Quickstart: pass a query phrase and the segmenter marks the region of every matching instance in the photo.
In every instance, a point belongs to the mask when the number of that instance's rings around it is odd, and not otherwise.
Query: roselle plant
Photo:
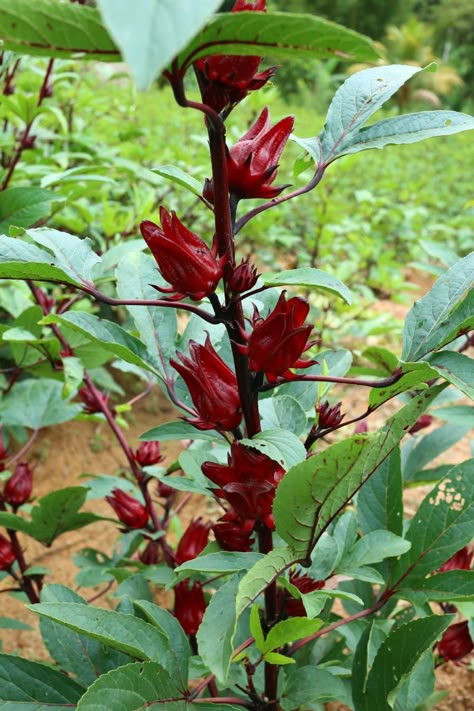
[[[212,16],[220,2],[148,2],[132,16],[125,0],[98,0],[98,10],[79,3],[18,0],[15,11],[0,0],[4,51],[103,60],[126,59],[141,89],[161,75],[172,91],[178,107],[200,112],[209,146],[209,176],[198,192],[195,179],[181,169],[161,168],[159,173],[198,196],[208,229],[201,231],[166,204],[140,224],[144,242],[120,245],[114,255],[95,253],[91,240],[45,227],[17,228],[0,237],[0,277],[25,281],[33,302],[2,335],[17,360],[0,408],[3,425],[0,453],[5,482],[0,500],[0,568],[16,593],[23,593],[39,616],[42,638],[57,668],[13,655],[0,655],[0,698],[6,708],[142,709],[320,709],[327,700],[340,700],[356,711],[428,709],[437,703],[433,669],[438,660],[462,660],[472,649],[474,494],[474,460],[427,471],[431,410],[457,392],[472,398],[473,254],[458,259],[406,316],[401,355],[373,346],[364,351],[372,372],[352,371],[348,350],[324,350],[313,338],[311,300],[297,294],[299,288],[350,302],[350,290],[334,277],[314,267],[260,273],[252,258],[240,258],[237,237],[257,215],[318,188],[332,162],[344,155],[474,128],[473,118],[451,111],[420,112],[365,124],[420,68],[398,65],[368,69],[349,78],[334,95],[323,131],[306,140],[293,136],[294,117],[274,121],[267,106],[232,146],[225,132],[249,92],[261,92],[278,68],[261,69],[262,52],[367,60],[377,57],[370,40],[317,17],[266,12],[265,0],[237,1],[231,13]],[[35,501],[33,469],[25,457],[40,428],[74,418],[105,420],[122,448],[128,467],[124,477],[96,477],[83,485],[55,491]],[[95,599],[116,586],[117,609],[103,609],[61,584],[44,584],[46,571],[26,561],[22,536],[50,545],[62,534],[102,519],[115,521],[123,539],[111,557],[89,548],[78,557],[80,586],[100,587]],[[141,444],[128,442],[122,415],[131,405],[113,405],[94,368],[113,357],[145,381],[144,394],[157,382],[182,415],[143,434]],[[311,180],[293,188],[279,172],[280,158],[291,137],[315,163]],[[402,488],[426,477],[436,484],[410,522],[403,519]],[[212,499],[218,512],[210,521],[196,514],[182,532],[178,516],[196,492]],[[111,517],[80,511],[87,495],[105,491]],[[160,442],[183,439],[186,444],[177,462],[164,467]],[[379,430],[371,424],[373,412],[398,397],[396,411]],[[350,395],[354,387],[367,389],[367,408],[354,414]],[[6,168],[9,185],[26,145],[23,134]],[[16,427],[33,432],[13,455]],[[155,591],[171,590],[169,605],[156,604]],[[342,401],[329,393],[334,384],[345,386]],[[129,321],[121,322],[114,307],[127,310]],[[187,318],[184,329],[178,328],[177,313]],[[190,86],[193,71],[199,95]]]

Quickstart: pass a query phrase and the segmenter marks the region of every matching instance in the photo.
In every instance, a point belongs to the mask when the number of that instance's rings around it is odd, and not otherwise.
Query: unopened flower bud
[[[111,496],[105,497],[107,501],[112,507],[120,520],[127,528],[134,529],[144,528],[147,524],[149,517],[149,512],[147,507],[142,504],[135,498],[118,488],[114,488]]]
[[[467,621],[463,621],[449,626],[443,635],[437,646],[438,652],[445,661],[458,661],[471,652],[474,648],[474,644],[470,635]]]
[[[227,281],[231,289],[236,293],[243,293],[250,290],[256,284],[259,275],[255,266],[250,264],[249,259],[244,259],[239,265],[229,269],[229,273],[227,277]]]
[[[474,550],[470,550],[466,545],[452,556],[439,568],[439,572],[446,572],[454,570],[470,570],[474,554]]]
[[[16,559],[16,556],[13,547],[11,543],[7,538],[0,534],[0,571],[8,570],[12,566]]]
[[[147,466],[151,466],[160,463],[164,458],[160,452],[160,443],[156,441],[150,441],[148,442],[142,442],[136,451],[135,450],[134,458],[142,467]]]
[[[181,538],[176,551],[176,560],[179,565],[187,561],[192,560],[200,554],[207,544],[209,535],[210,523],[202,523],[201,517],[191,522]]]
[[[162,497],[163,498],[167,498],[171,496],[175,493],[176,490],[171,487],[163,481],[159,481],[157,486],[157,490],[158,496]]]
[[[433,420],[432,416],[428,414],[422,414],[418,419],[413,426],[409,430],[409,434],[413,434],[430,426]]]
[[[83,404],[83,409],[86,414],[94,414],[103,412],[103,406],[109,407],[109,395],[99,391],[93,392],[87,387],[83,387],[78,391],[78,395]],[[115,413],[115,409],[113,408],[109,408],[114,415]]]
[[[333,406],[331,406],[327,400],[317,405],[316,410],[319,416],[318,423],[320,429],[334,428],[339,425],[345,416],[345,414],[341,414],[341,407],[342,403],[340,402]]]
[[[33,483],[32,471],[27,462],[20,462],[16,467],[14,472],[5,485],[3,495],[4,501],[9,504],[15,509],[27,502],[31,495]]]
[[[187,635],[195,635],[198,630],[204,615],[206,604],[200,581],[196,581],[190,585],[189,578],[175,585],[174,591],[175,595],[174,614]]]
[[[159,561],[159,540],[150,540],[147,545],[145,549],[140,553],[139,558],[142,563],[146,565],[156,565]]]

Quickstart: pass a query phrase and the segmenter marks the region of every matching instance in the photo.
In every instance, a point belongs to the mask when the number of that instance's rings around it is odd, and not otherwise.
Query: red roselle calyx
[[[458,661],[471,652],[474,648],[474,644],[470,635],[467,621],[463,621],[449,626],[443,635],[437,646],[438,653],[446,661]]]
[[[229,511],[223,516],[212,526],[212,530],[218,543],[223,550],[245,552],[249,552],[255,539],[251,538],[255,523],[254,519],[245,519],[234,511]]]
[[[234,293],[240,294],[250,290],[257,282],[259,275],[255,266],[251,264],[248,258],[242,261],[239,265],[232,267],[229,264],[226,270],[227,283]]]
[[[211,525],[210,523],[203,523],[201,517],[191,522],[181,538],[177,548],[175,558],[178,565],[195,558],[200,554],[207,544]]]
[[[111,496],[105,496],[106,500],[112,507],[120,520],[127,528],[134,529],[138,529],[143,528],[147,525],[149,517],[149,511],[147,507],[130,495],[118,488],[114,488]]]
[[[439,569],[439,572],[446,572],[459,569],[464,570],[470,570],[474,554],[474,550],[470,549],[469,547],[465,546],[448,559]]]
[[[413,435],[419,431],[424,429],[430,426],[433,420],[432,416],[428,414],[422,414],[418,419],[413,426],[409,429],[409,433]]]
[[[164,208],[160,206],[160,213],[161,227],[150,221],[143,221],[140,226],[141,232],[157,263],[158,269],[163,277],[171,286],[170,288],[159,287],[154,285],[157,290],[163,293],[173,293],[173,299],[177,300],[187,297],[197,301],[213,293],[222,277],[227,256],[217,258],[217,242],[214,238],[211,250],[199,236],[189,230],[183,225],[174,212],[170,213]]]
[[[262,520],[270,528],[274,527],[272,507],[276,489],[284,473],[284,469],[273,460],[256,450],[234,441],[231,446],[231,450],[227,465],[220,464],[213,462],[204,462],[202,466],[203,473],[219,488],[213,492],[219,497],[228,501],[236,513],[245,519]]]
[[[177,584],[174,588],[175,597],[174,612],[175,616],[187,635],[195,635],[199,628],[205,612],[206,604],[201,584],[198,580],[190,584],[189,578]]]
[[[272,67],[262,72],[258,72],[261,56],[213,55],[196,60],[195,67],[203,103],[211,107],[217,112],[225,111],[227,115],[249,92],[260,89],[277,71],[277,67]],[[248,11],[255,12],[266,12],[265,0],[259,0],[255,2],[244,2],[237,0],[232,12]]]
[[[327,400],[318,404],[315,411],[318,413],[318,425],[319,429],[325,429],[337,427],[342,421],[346,414],[341,413],[341,408],[342,402],[338,402],[335,406],[331,406]]]
[[[308,339],[312,329],[312,325],[303,325],[309,311],[309,304],[302,298],[296,296],[287,301],[283,291],[274,310],[266,319],[261,318],[256,309],[253,321],[253,331],[249,334],[242,332],[242,336],[247,340],[247,344],[237,346],[240,352],[248,356],[249,360],[249,367],[256,372],[264,372],[270,382],[275,382],[280,378],[291,379],[295,377],[289,368],[305,368],[315,363],[314,359],[306,362],[299,357],[313,345]]]
[[[163,461],[164,457],[160,451],[160,443],[157,441],[152,441],[148,442],[142,442],[134,453],[134,457],[137,463],[142,467],[155,465]]]
[[[242,419],[239,393],[235,374],[223,361],[212,346],[209,336],[207,336],[205,344],[201,345],[191,339],[189,344],[190,358],[178,352],[179,361],[171,358],[170,363],[178,371],[185,381],[190,393],[196,412],[197,417],[186,420],[201,430],[215,429],[225,431],[231,431],[238,427]]]
[[[0,571],[8,570],[12,566],[16,559],[16,556],[13,547],[11,543],[7,538],[0,534]]]
[[[32,493],[33,481],[33,472],[27,462],[20,462],[16,467],[14,473],[6,482],[3,493],[3,498],[5,502],[11,505],[15,510],[28,501]]]
[[[78,395],[83,404],[83,409],[86,414],[91,414],[102,413],[103,406],[109,407],[112,414],[115,414],[115,408],[109,406],[109,394],[97,391],[97,394],[89,389],[86,385],[78,391]]]

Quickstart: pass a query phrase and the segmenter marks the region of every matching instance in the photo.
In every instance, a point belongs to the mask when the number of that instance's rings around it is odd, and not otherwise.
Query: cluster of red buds
[[[85,386],[78,390],[78,395],[83,405],[83,411],[87,414],[93,414],[102,413],[104,406],[108,407],[114,415],[115,413],[115,408],[109,406],[109,396],[107,393],[103,393],[99,391],[93,392],[86,386]]]
[[[134,453],[134,459],[141,467],[152,466],[164,461],[164,457],[161,453],[160,443],[157,441],[149,441],[147,442],[142,442]]]
[[[186,634],[195,635],[201,623],[206,607],[206,603],[201,582],[185,579],[177,584],[174,589],[175,596],[174,613]],[[205,523],[199,518],[191,522],[180,540],[175,555],[176,563],[179,565],[198,556],[207,545],[210,527],[210,523]]]
[[[148,523],[150,513],[148,507],[144,505],[134,497],[118,488],[114,488],[111,495],[105,497],[107,501],[114,510],[118,517],[121,523],[123,523],[126,529],[141,529],[146,527]]]

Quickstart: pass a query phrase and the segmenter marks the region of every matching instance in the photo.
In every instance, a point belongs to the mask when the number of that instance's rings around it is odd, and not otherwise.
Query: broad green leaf
[[[160,363],[162,372],[166,372],[166,365],[170,356],[174,355],[177,332],[176,308],[161,308],[136,305],[137,306],[126,306],[137,328],[139,337],[146,346],[150,357],[154,363]],[[156,268],[156,263],[153,258],[140,252],[133,252],[120,261],[117,271],[117,291],[120,297],[124,299],[130,298],[132,293],[134,299],[156,300],[159,296],[151,284],[163,285],[164,281]]]
[[[429,359],[430,366],[440,374],[444,378],[470,398],[474,400],[474,360],[461,353],[454,351],[440,351],[432,355]]]
[[[40,620],[40,630],[43,641],[50,655],[64,670],[75,675],[78,681],[86,687],[93,683],[101,674],[130,662],[131,657],[65,627],[43,616]],[[53,584],[44,586],[41,598],[42,602],[68,603],[72,602],[87,605],[86,601],[75,592],[62,585]]]
[[[152,428],[148,430],[140,436],[140,441],[172,441],[184,439],[218,441],[222,439],[221,435],[216,430],[198,430],[192,425],[186,422],[178,420],[178,421],[167,422]]]
[[[35,0],[34,5],[28,0],[17,0],[13,3],[8,0],[0,0],[0,38],[3,42],[3,49],[19,53],[43,56],[68,57],[78,56],[105,61],[120,62],[120,55],[102,24],[98,10],[70,3],[59,3],[54,0]]]
[[[9,629],[28,630],[32,630],[31,626],[16,619],[1,616],[0,619],[0,629]]]
[[[422,657],[408,676],[401,684],[396,696],[394,707],[397,711],[426,711],[431,707],[423,705],[432,695],[434,691],[436,678],[434,672],[434,656],[430,648]]]
[[[147,661],[125,665],[99,677],[88,689],[77,705],[77,711],[110,711],[114,709],[122,711],[141,711],[145,709],[156,709],[156,711],[183,711],[186,707],[183,694],[167,670],[161,665],[153,661]]]
[[[306,451],[303,444],[296,435],[290,432],[278,428],[261,431],[251,439],[242,439],[241,443],[259,450],[259,451],[280,464],[285,470],[297,463],[302,461],[306,455]]]
[[[62,269],[54,265],[54,260],[50,252],[41,249],[18,238],[12,238],[2,235],[0,239],[0,278],[19,279],[31,279],[48,282],[69,284],[75,286],[82,286],[80,281]]]
[[[306,433],[308,423],[308,419],[304,410],[296,398],[286,395],[277,395],[277,396],[266,398],[260,401],[259,408],[262,430],[277,429],[287,430],[298,436]]]
[[[437,457],[451,448],[459,441],[470,431],[471,427],[469,422],[465,423],[452,425],[450,424],[444,425],[423,436],[421,433],[417,436],[409,440],[402,451],[402,471],[405,482],[410,482],[416,480],[423,476],[423,468]]]
[[[394,697],[402,683],[412,671],[425,652],[432,647],[453,619],[451,615],[435,615],[416,620],[398,627],[390,633],[380,646],[368,675],[363,693],[355,695],[354,699],[356,711],[392,711]],[[362,635],[359,645],[367,645],[366,635]]]
[[[263,283],[268,286],[282,286],[287,285],[302,286],[331,293],[340,297],[350,305],[352,302],[352,297],[348,288],[337,278],[319,269],[308,267],[304,267],[290,270],[286,270],[276,273],[263,273],[261,276]]]
[[[12,426],[16,425],[30,428],[36,430],[68,421],[74,418],[81,410],[81,406],[64,399],[62,395],[62,382],[44,378],[40,380],[27,379],[18,383],[0,403],[0,420],[6,424]]]
[[[71,602],[46,602],[30,606],[33,611],[105,645],[116,649],[137,659],[158,662],[166,669],[174,674],[174,660],[170,659],[169,642],[167,636],[153,625],[131,615]]]
[[[199,556],[176,567],[174,572],[179,573],[187,572],[189,578],[189,573],[193,572],[209,574],[216,573],[231,573],[243,570],[247,571],[264,556],[257,552],[252,552],[244,553],[240,552],[220,551]]]
[[[325,669],[316,668],[315,666],[304,666],[291,671],[288,675],[282,694],[281,705],[283,711],[293,711],[297,708],[304,708],[309,704],[319,702],[321,703],[337,699],[340,700],[345,697],[345,689],[342,680]]]
[[[268,54],[275,56],[295,56],[321,58],[333,57],[355,61],[369,61],[377,58],[378,54],[371,40],[366,37],[334,23],[311,14],[298,14],[279,12],[260,13],[256,12],[240,12],[235,14],[229,13],[213,17],[203,29],[178,57],[179,66],[187,67],[199,57],[211,54],[234,54],[245,55]]]
[[[412,543],[411,549],[394,564],[392,579],[394,585],[403,584],[404,587],[410,584],[418,583],[427,575],[435,571],[458,550],[471,542],[474,528],[474,459],[470,459],[452,468],[447,476],[425,498],[412,520],[405,537]]]
[[[436,371],[430,367],[427,363],[404,363],[400,362],[398,367],[401,369],[401,377],[394,383],[385,387],[377,387],[371,389],[369,397],[369,407],[374,408],[378,407],[385,402],[393,398],[402,393],[415,389],[419,390],[428,385],[423,385],[436,377]]]
[[[87,512],[78,512],[86,500],[87,489],[83,487],[67,487],[50,493],[40,498],[30,511],[30,521],[24,517],[7,512],[0,511],[0,524],[12,529],[20,531],[25,533],[46,546],[50,546],[55,539],[63,533],[78,529],[98,520],[103,520],[103,517]]]
[[[317,541],[330,523],[392,451],[434,398],[439,394],[439,388],[434,388],[415,398],[387,421],[387,426],[374,435],[364,436],[356,435],[347,440],[332,445],[320,453],[293,467],[284,476],[277,489],[273,510],[277,533],[296,550],[301,558],[308,558]]]
[[[93,276],[101,259],[92,249],[92,241],[88,238],[80,238],[65,232],[48,228],[39,228],[25,231],[34,242],[47,249],[54,255],[55,259],[50,260],[50,264],[61,269],[73,279],[82,284],[89,284],[93,282]]]
[[[64,202],[64,198],[53,193],[36,187],[15,187],[5,190],[0,193],[0,234],[8,232],[10,226],[26,228],[30,227],[43,218],[47,217],[51,214],[54,205]]]
[[[252,606],[250,613],[249,624],[250,634],[253,636],[255,645],[260,652],[263,650],[265,639],[260,617],[260,609],[258,603]]]
[[[454,265],[437,280],[433,287],[428,293],[415,303],[406,318],[403,331],[403,346],[402,359],[406,361],[418,360],[432,350],[442,347],[451,334],[456,335],[456,329],[468,328],[466,324],[474,320],[473,312],[474,296],[474,289],[463,304],[458,305],[465,293],[472,288],[474,280],[474,251]]]
[[[347,565],[348,568],[369,565],[380,562],[388,558],[395,557],[407,552],[411,546],[410,542],[401,537],[386,530],[374,530],[369,532],[358,540],[341,562],[338,567],[343,571]]]
[[[276,548],[255,564],[244,576],[240,582],[237,597],[237,616],[240,616],[245,609],[251,605],[270,583],[274,581],[280,574],[294,563],[298,561],[299,556],[295,551],[287,547],[282,548]]]
[[[406,589],[402,585],[398,590],[398,594],[402,597],[411,600],[416,604],[423,605],[428,601],[443,602],[449,602],[453,603],[457,602],[474,601],[474,570],[463,570],[459,569],[435,574],[417,583],[413,582]]]
[[[197,638],[199,653],[204,662],[215,675],[219,683],[225,685],[228,676],[233,649],[233,641],[237,625],[236,598],[241,580],[241,575],[237,574],[229,580],[213,595],[207,608],[197,634]]]
[[[133,599],[134,608],[143,614],[147,622],[151,623],[167,636],[169,645],[169,656],[175,661],[175,670],[171,672],[173,679],[179,679],[179,684],[180,688],[185,688],[188,680],[188,666],[190,653],[190,649],[188,639],[180,624],[174,616],[168,611],[149,601]]]
[[[77,391],[81,385],[84,377],[84,367],[80,359],[74,356],[67,356],[62,359],[64,380],[64,384],[62,392],[64,398],[69,397]]]
[[[58,323],[84,336],[93,343],[97,343],[101,347],[127,362],[138,366],[159,376],[159,369],[161,364],[155,362],[154,358],[150,355],[144,343],[130,334],[119,325],[85,312],[74,311],[63,315],[51,314],[43,319],[42,324]]]
[[[362,356],[377,366],[381,370],[384,375],[391,375],[399,364],[397,356],[386,348],[378,346],[371,346],[362,352]]]
[[[279,622],[271,628],[265,640],[263,647],[260,651],[265,655],[269,652],[291,643],[309,636],[321,628],[323,621],[315,619],[310,620],[303,617],[296,617],[285,620]]]
[[[345,141],[343,150],[336,149],[335,154],[338,157],[359,152],[368,149],[381,149],[388,144],[408,144],[417,142],[431,137],[454,134],[462,131],[474,129],[474,117],[460,112],[450,111],[433,110],[404,115],[390,118],[380,121],[367,127],[362,128],[352,137],[349,145]]]
[[[201,29],[206,21],[219,6],[221,0],[201,0],[197,3],[192,0],[139,0],[135,12],[131,13],[129,0],[98,0],[98,5],[105,24],[120,50],[124,59],[129,66],[137,84],[140,89],[147,89],[161,72]]]
[[[202,197],[203,184],[177,166],[169,165],[163,165],[152,168],[152,172],[157,174],[191,191],[195,196]]]
[[[400,453],[399,448],[395,448],[391,455],[381,464],[360,490],[357,497],[357,511],[360,528],[363,534],[367,534],[372,531],[383,529],[400,536],[403,530],[403,482],[401,470]]]
[[[474,429],[474,406],[466,405],[452,405],[454,406],[439,407],[432,411],[437,417],[446,421],[451,424],[465,424],[469,423]]]
[[[296,664],[296,660],[291,657],[289,657],[280,653],[272,652],[267,652],[264,656],[264,660],[268,663],[274,665],[279,665]]]
[[[34,703],[37,709],[42,703],[47,707],[63,707],[77,704],[84,691],[84,688],[61,672],[43,664],[27,660],[20,657],[6,654],[0,654],[0,707],[4,708],[5,702],[12,702],[10,708],[23,709],[23,704]]]

